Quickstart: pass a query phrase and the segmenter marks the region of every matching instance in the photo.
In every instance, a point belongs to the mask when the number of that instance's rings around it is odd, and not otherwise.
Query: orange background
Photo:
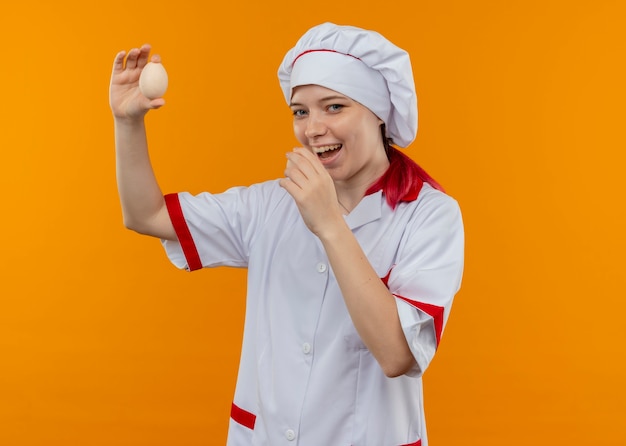
[[[307,28],[326,20],[376,29],[411,53],[419,95],[420,133],[408,152],[461,202],[467,230],[467,271],[439,352],[425,378],[429,432],[432,446],[599,445],[626,445],[626,366],[624,193],[626,74],[626,5],[623,1],[477,0],[378,2],[322,0],[315,2],[255,2],[126,1],[5,1],[0,11],[2,105],[0,109],[0,186],[3,190],[0,319],[0,446],[221,445],[224,441],[239,354],[245,287],[245,271],[217,269],[188,274],[171,267],[158,242],[123,229],[116,192],[112,121],[108,105],[108,80],[115,52],[149,41],[161,55],[171,78],[166,107],[147,116],[153,162],[164,191],[217,191],[282,175],[285,153],[296,143],[275,74],[283,55]]]

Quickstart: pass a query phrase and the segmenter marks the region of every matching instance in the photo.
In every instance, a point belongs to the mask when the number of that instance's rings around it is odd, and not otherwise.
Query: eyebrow
[[[317,101],[320,102],[326,102],[334,100],[345,100],[349,99],[345,96],[337,95],[333,95],[331,96],[327,96],[322,98]],[[291,107],[296,106],[303,106],[303,104],[296,102],[292,102],[288,105]]]

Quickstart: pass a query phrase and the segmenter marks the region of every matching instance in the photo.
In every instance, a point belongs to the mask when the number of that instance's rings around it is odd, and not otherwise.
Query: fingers
[[[151,109],[156,109],[161,108],[164,104],[165,106],[165,100],[162,98],[156,98],[158,99],[150,100],[150,101],[149,105]]]
[[[294,172],[295,171],[299,172],[305,179],[312,179],[321,172],[318,168],[319,161],[316,156],[312,154],[309,150],[302,148],[294,148],[293,151],[286,154],[288,161],[286,171]],[[323,171],[323,166],[321,166]]]
[[[302,147],[297,147],[293,149],[294,154],[295,153],[307,160],[314,169],[318,171],[325,170],[323,166],[319,160],[317,155],[310,150]]]
[[[285,178],[279,179],[279,184],[293,198],[306,225],[313,233],[318,234],[328,223],[340,220],[342,211],[338,204],[336,190],[331,177],[315,154],[304,148],[298,148],[286,154],[288,160],[285,170]]]
[[[139,49],[139,53],[137,61],[137,66],[138,68],[142,68],[148,63],[151,47],[149,44],[145,44]]]
[[[124,58],[127,52],[123,51],[119,51],[116,55],[114,59],[113,68],[114,73],[118,73],[124,70]]]
[[[303,187],[307,180],[307,177],[303,173],[301,169],[292,161],[289,158],[284,172],[285,177],[290,180],[294,187],[298,187],[299,188]]]
[[[279,181],[279,185],[285,189],[291,196],[295,198],[296,194],[298,194],[299,188],[290,178],[281,178]]]
[[[116,54],[114,61],[114,71],[119,73],[125,69],[130,70],[137,68],[143,68],[148,63],[151,47],[149,44],[145,44],[138,48],[134,48],[127,52],[121,51]],[[160,56],[154,54],[151,61],[160,62]]]
[[[134,69],[137,67],[140,54],[140,50],[137,48],[132,48],[128,53],[126,60],[125,69],[130,70]]]
[[[289,178],[294,185],[300,188],[303,188],[314,179],[314,171],[308,166],[306,161],[301,159],[294,159],[295,157],[291,154],[287,154],[288,159],[284,174],[285,174],[285,177]]]

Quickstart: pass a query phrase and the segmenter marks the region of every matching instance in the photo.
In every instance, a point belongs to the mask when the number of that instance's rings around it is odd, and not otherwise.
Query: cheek
[[[294,121],[293,127],[293,131],[296,138],[302,145],[305,145],[306,138],[305,135],[305,128],[302,124],[297,121]]]
[[[365,119],[353,127],[356,129],[355,134],[358,139],[362,142],[372,142],[377,141],[380,137],[380,128],[373,120],[369,119]]]

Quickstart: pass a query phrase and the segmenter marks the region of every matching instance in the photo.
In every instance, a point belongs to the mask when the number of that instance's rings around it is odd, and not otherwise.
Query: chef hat
[[[290,104],[293,88],[302,85],[315,84],[331,89],[349,97],[365,106],[385,122],[388,137],[401,147],[406,147],[415,139],[417,128],[417,101],[410,58],[407,52],[394,45],[379,33],[350,26],[339,26],[332,23],[323,23],[306,32],[284,58],[278,70],[279,81],[286,101]]]

